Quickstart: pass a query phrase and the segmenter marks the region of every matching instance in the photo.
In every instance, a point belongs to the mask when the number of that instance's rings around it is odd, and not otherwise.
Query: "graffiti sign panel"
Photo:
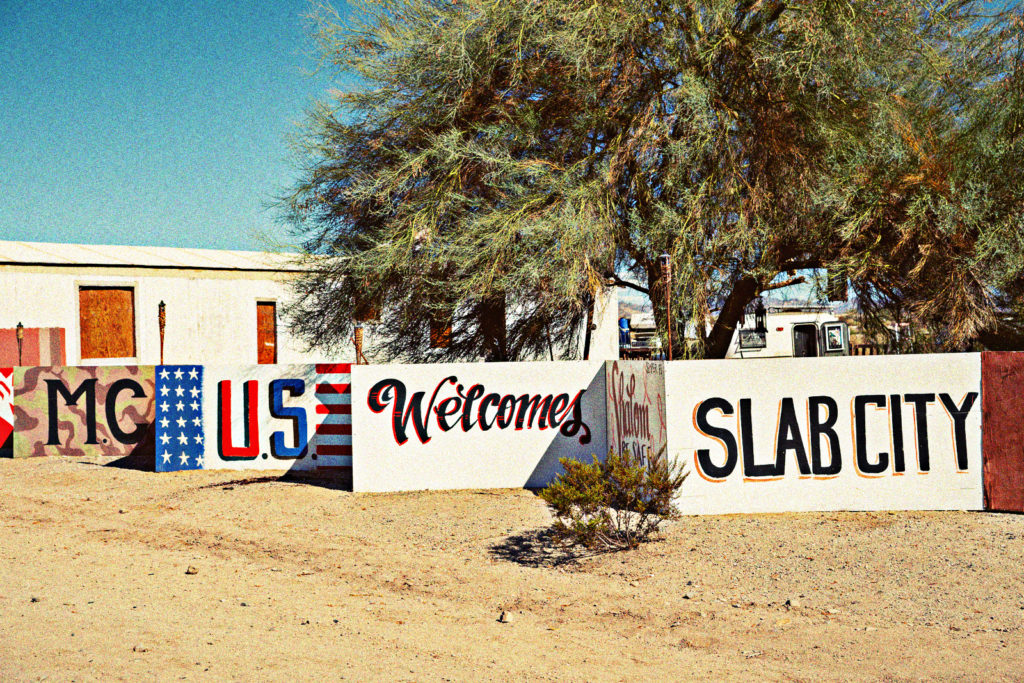
[[[17,367],[13,374],[14,396],[14,457],[57,455],[89,456],[152,453],[154,405],[154,366],[112,366],[108,367]]]
[[[978,354],[935,355],[784,359],[765,359],[754,362],[720,361],[688,361],[666,364],[669,454],[682,460],[693,473],[684,484],[679,504],[686,513],[722,513],[854,509],[982,509],[980,362]]]
[[[607,411],[609,447],[619,453],[631,453],[645,463],[667,446],[667,420],[665,398],[665,384],[664,363],[655,361],[609,361],[606,365]]]
[[[357,366],[353,367],[353,438],[368,449],[353,472],[353,486],[356,491],[382,491],[451,488],[495,488],[545,485],[559,472],[558,458],[564,456],[588,459],[594,454],[603,457],[607,450],[603,364],[599,362],[558,363],[480,363],[420,365]]]

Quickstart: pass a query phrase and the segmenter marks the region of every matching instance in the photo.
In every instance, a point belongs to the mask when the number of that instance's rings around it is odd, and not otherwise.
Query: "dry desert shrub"
[[[662,522],[680,516],[671,502],[688,475],[679,464],[670,462],[663,449],[650,459],[629,453],[621,454],[611,452],[603,463],[595,456],[591,464],[568,458],[559,459],[565,471],[540,493],[556,518],[551,531],[553,540],[563,544],[578,544],[592,550],[622,550],[635,548],[657,532]]]

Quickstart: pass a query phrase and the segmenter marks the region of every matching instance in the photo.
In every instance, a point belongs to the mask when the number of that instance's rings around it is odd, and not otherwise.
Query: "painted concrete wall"
[[[158,471],[205,468],[299,469],[344,468],[358,491],[544,486],[559,472],[558,458],[604,456],[610,445],[648,457],[662,446],[691,472],[677,501],[683,513],[740,513],[815,510],[982,509],[982,362],[979,354],[777,359],[742,364],[726,361],[533,363],[351,366],[340,364],[14,368],[14,455],[124,455],[154,452]],[[986,448],[1004,450],[1008,464],[986,453],[985,478],[995,466],[1005,469],[1000,485],[1019,495],[1020,423],[1014,410],[1023,365],[1015,355],[1009,365],[988,364]],[[1002,418],[992,416],[1002,402],[1009,406]],[[0,418],[6,406],[0,391]]]
[[[16,367],[13,374],[14,400],[13,410],[14,422],[13,457],[53,456],[125,456],[133,454],[151,458],[153,450],[154,366],[101,366],[97,367]]]
[[[817,510],[982,509],[981,384],[979,354],[773,359],[741,364],[730,361],[684,361],[665,364],[669,454],[685,463],[691,472],[678,502],[683,513],[738,513]]]
[[[633,455],[645,463],[657,456],[667,447],[668,421],[665,408],[666,402],[665,363],[657,361],[610,361],[606,363],[607,415],[609,447],[617,453]]]
[[[166,304],[165,363],[256,364],[256,301],[275,301],[278,305],[278,362],[282,364],[309,363],[326,359],[321,352],[307,352],[303,344],[289,335],[282,308],[290,296],[283,274],[255,272],[39,266],[3,266],[0,270],[0,327],[12,327],[20,321],[27,327],[62,327],[66,329],[67,364],[159,364],[158,304],[162,299]],[[136,357],[120,361],[82,359],[80,353],[79,286],[129,286],[135,288]]]
[[[357,491],[392,491],[426,489],[495,488],[544,486],[560,471],[559,457],[586,459],[607,453],[603,362],[583,362],[353,366],[353,488]]]

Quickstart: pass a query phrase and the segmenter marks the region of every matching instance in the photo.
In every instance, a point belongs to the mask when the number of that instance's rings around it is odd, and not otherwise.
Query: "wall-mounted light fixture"
[[[767,332],[766,321],[766,310],[763,301],[760,297],[756,301],[754,310],[755,324],[755,331],[760,334],[764,334]]]

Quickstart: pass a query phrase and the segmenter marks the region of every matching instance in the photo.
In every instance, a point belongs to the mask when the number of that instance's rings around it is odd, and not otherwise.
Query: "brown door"
[[[257,302],[257,352],[259,364],[277,364],[276,314],[276,304],[272,302]]]
[[[85,359],[116,358],[132,358],[136,357],[134,306],[134,290],[130,287],[80,287],[80,358]]]

